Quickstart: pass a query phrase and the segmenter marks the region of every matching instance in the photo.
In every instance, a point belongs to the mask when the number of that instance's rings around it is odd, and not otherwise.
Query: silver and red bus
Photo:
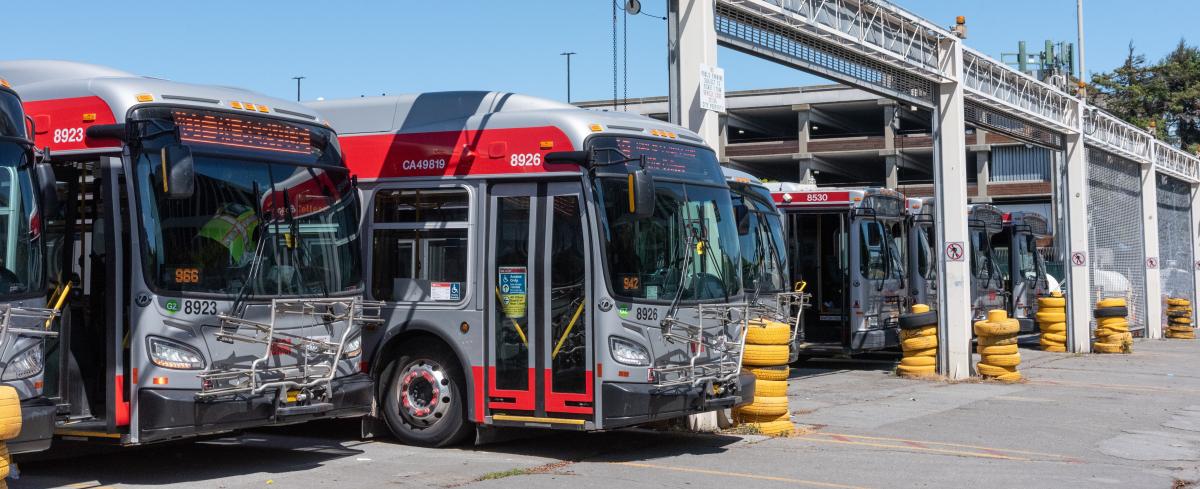
[[[792,282],[806,281],[814,303],[805,313],[801,356],[825,354],[854,354],[899,346],[898,316],[910,305],[904,256],[905,242],[904,196],[895,191],[881,188],[849,189],[827,188],[792,183],[768,182],[767,186],[784,217]]]
[[[47,307],[45,212],[57,206],[53,175],[46,163],[39,162],[35,155],[30,119],[26,117],[20,99],[0,69],[0,366],[0,385],[13,387],[20,401],[21,429],[17,438],[7,441],[8,453],[21,453],[47,449],[50,444],[55,420],[56,404],[45,396],[45,362],[47,345],[57,334],[56,312]]]
[[[319,418],[363,415],[370,409],[370,378],[361,371],[361,327],[371,319],[362,298],[358,195],[332,130],[308,107],[233,88],[188,84],[138,76],[105,67],[58,61],[0,62],[0,70],[23,95],[25,112],[34,120],[36,147],[45,148],[65,204],[45,218],[50,276],[71,289],[62,308],[60,334],[49,353],[47,386],[54,385],[58,436],[139,444],[267,425],[294,423]]]
[[[577,430],[611,429],[731,407],[752,395],[753,377],[739,374],[744,321],[737,313],[743,298],[736,216],[728,187],[714,153],[697,135],[676,126],[639,116],[588,110],[510,92],[440,92],[311,103],[337,128],[347,162],[361,184],[368,295],[385,303],[386,325],[368,334],[363,347],[376,385],[375,425],[381,420],[396,437],[409,444],[440,446],[463,440],[483,427],[538,427]]]
[[[983,320],[990,309],[1005,309],[1013,318],[1009,300],[1010,296],[995,247],[995,242],[1004,229],[1002,212],[994,206],[986,204],[972,204],[967,206],[969,243],[947,244],[945,251],[936,249],[936,238],[934,231],[936,201],[931,197],[906,199],[906,208],[908,228],[907,233],[910,292],[915,302],[937,308],[936,276],[938,256],[961,253],[961,259],[970,263],[972,314],[974,320]]]

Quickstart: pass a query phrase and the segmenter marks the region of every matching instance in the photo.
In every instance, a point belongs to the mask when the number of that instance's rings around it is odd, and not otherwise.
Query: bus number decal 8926
[[[542,162],[542,157],[540,153],[513,153],[510,158],[510,166],[517,167],[528,167],[541,166]]]

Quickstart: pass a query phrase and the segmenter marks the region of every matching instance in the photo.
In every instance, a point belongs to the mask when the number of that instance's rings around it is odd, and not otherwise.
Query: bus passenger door
[[[489,314],[486,380],[486,411],[494,423],[527,423],[583,427],[594,413],[590,316],[587,312],[590,298],[588,257],[590,252],[584,224],[581,187],[578,183],[496,184],[490,190],[488,278],[487,286],[492,292],[492,310]]]

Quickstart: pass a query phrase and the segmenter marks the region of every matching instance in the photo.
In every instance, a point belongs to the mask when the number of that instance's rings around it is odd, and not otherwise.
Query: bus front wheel
[[[464,376],[454,355],[444,346],[434,341],[418,340],[404,347],[389,369],[390,373],[383,396],[386,421],[392,433],[404,443],[417,446],[438,447],[452,445],[462,441],[470,434],[472,426],[466,419],[466,393]]]

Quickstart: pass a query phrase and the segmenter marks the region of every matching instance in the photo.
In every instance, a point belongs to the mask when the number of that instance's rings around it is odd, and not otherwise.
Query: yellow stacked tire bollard
[[[1006,382],[1015,382],[1021,380],[1022,376],[1017,369],[1021,359],[1017,344],[1017,335],[1020,329],[1018,320],[1007,317],[1006,310],[990,310],[988,314],[988,320],[979,321],[974,324],[974,332],[977,337],[977,352],[981,357],[981,361],[977,365],[977,370],[982,376]]]
[[[1093,351],[1097,353],[1132,353],[1132,336],[1129,331],[1129,327],[1127,319],[1128,313],[1125,298],[1107,298],[1097,301],[1094,313],[1097,325],[1095,335],[1097,339],[1093,344]]]
[[[1038,311],[1035,316],[1041,334],[1039,341],[1042,350],[1053,352],[1066,352],[1066,300],[1060,292],[1053,292],[1050,297],[1038,297]]]
[[[1168,309],[1167,307],[1168,325],[1165,335],[1169,338],[1180,339],[1195,339],[1195,331],[1192,322],[1192,308],[1189,300],[1181,298],[1171,298],[1167,300]]]
[[[20,400],[15,388],[8,386],[0,386],[0,488],[7,488],[5,480],[10,473],[11,459],[5,441],[16,438],[20,433],[22,426],[22,421],[20,409]]]
[[[743,363],[756,378],[753,402],[735,409],[734,418],[737,423],[754,429],[757,433],[772,436],[787,436],[795,430],[791,421],[787,395],[787,381],[790,370],[788,366],[791,333],[790,326],[786,323],[756,318],[748,323]]]
[[[906,377],[917,377],[932,376],[936,374],[936,355],[938,343],[937,330],[937,314],[924,304],[917,304],[912,307],[911,313],[903,315],[899,319],[901,347],[903,351],[903,356],[896,371],[898,375]]]

